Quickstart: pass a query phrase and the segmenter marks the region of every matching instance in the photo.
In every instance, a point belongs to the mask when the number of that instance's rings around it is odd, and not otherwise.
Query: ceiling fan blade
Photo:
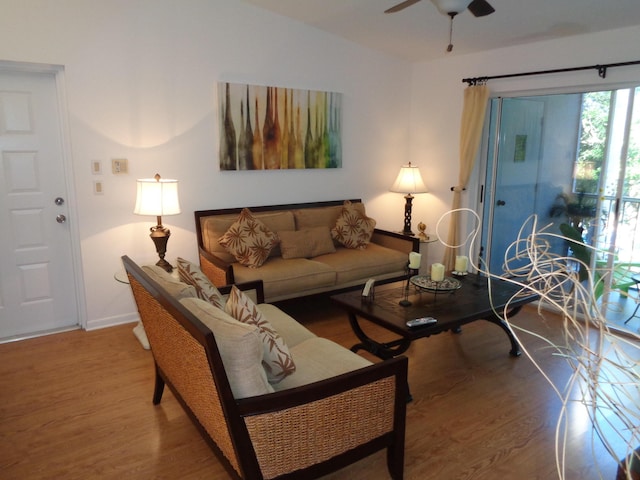
[[[469,10],[474,16],[479,17],[488,15],[494,12],[496,10],[485,0],[473,0],[468,7]]]
[[[394,13],[402,10],[420,1],[421,0],[406,0],[386,10],[385,11],[384,13]]]

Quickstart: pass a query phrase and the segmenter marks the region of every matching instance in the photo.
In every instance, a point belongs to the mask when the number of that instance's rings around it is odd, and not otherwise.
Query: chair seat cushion
[[[314,338],[317,336],[314,334],[293,318],[272,304],[258,304],[257,307],[269,321],[273,327],[283,339],[289,348],[289,349],[310,338]]]
[[[347,349],[327,339],[317,337],[306,340],[289,349],[297,367],[295,372],[273,386],[274,390],[279,391],[304,385],[329,378],[368,366],[372,363]]]

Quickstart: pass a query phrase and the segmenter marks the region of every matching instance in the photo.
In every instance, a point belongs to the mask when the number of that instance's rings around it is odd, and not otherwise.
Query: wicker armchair
[[[123,260],[139,312],[150,342],[156,369],[156,382],[152,403],[159,404],[166,383],[227,469],[232,479],[316,478],[341,468],[382,449],[386,449],[388,469],[393,479],[403,479],[405,422],[407,382],[407,358],[400,357],[307,385],[269,394],[241,399],[234,399],[213,333],[191,313],[172,297],[126,255]],[[258,302],[262,301],[261,281],[241,288],[256,290]]]

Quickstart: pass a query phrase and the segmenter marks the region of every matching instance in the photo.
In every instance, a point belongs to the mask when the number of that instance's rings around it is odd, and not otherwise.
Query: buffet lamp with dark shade
[[[420,172],[417,166],[413,165],[409,161],[409,165],[403,165],[394,183],[390,189],[391,192],[401,193],[405,193],[405,198],[404,227],[402,233],[406,235],[414,235],[411,229],[411,217],[413,194],[427,193],[428,190],[422,179]]]
[[[137,179],[137,193],[134,214],[153,216],[157,216],[157,225],[150,228],[150,236],[154,243],[160,259],[156,264],[168,272],[172,272],[173,268],[169,262],[165,260],[166,248],[170,234],[170,230],[162,225],[162,216],[167,215],[173,215],[181,213],[178,195],[178,181],[173,179],[162,179],[158,173],[152,179]]]

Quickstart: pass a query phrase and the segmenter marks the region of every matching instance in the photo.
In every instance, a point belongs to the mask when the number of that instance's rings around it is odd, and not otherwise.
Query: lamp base
[[[150,236],[156,247],[156,250],[159,256],[159,261],[155,264],[169,273],[173,272],[173,267],[169,262],[165,260],[166,248],[171,231],[160,224],[150,228],[151,233]]]
[[[172,273],[173,269],[173,266],[167,261],[163,258],[161,258],[157,263],[156,261],[156,266],[158,266],[162,268],[169,273]]]
[[[412,232],[411,227],[411,223],[412,203],[413,197],[411,194],[407,194],[405,197],[406,200],[404,214],[404,225],[403,229],[402,234],[410,236],[415,236],[414,232]]]

